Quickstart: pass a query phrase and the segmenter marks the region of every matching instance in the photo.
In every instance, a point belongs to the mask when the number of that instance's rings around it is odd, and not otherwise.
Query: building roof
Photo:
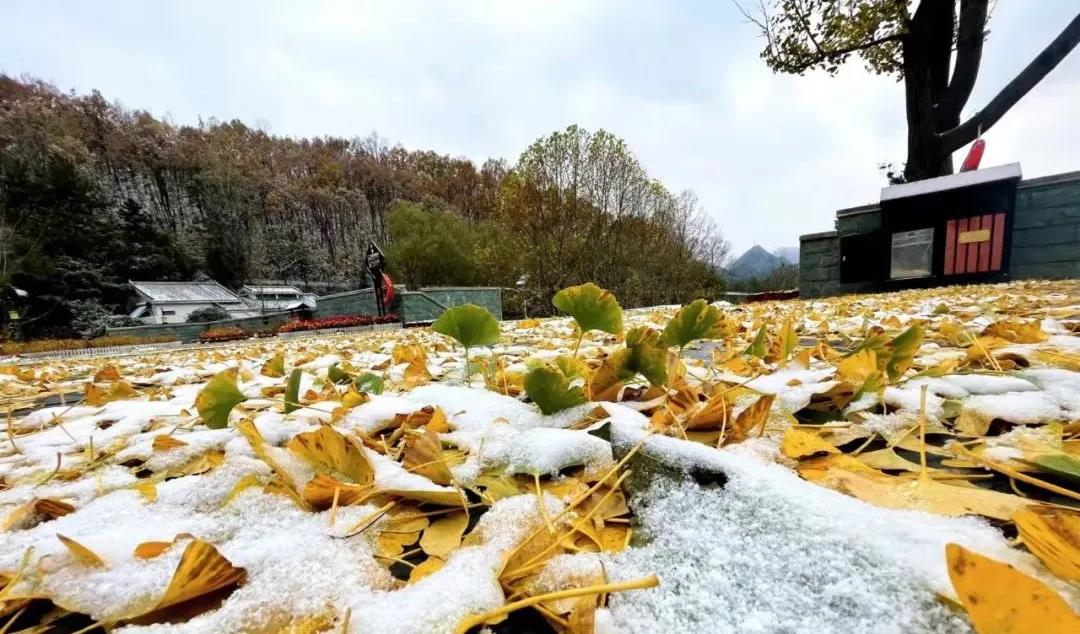
[[[237,296],[226,288],[214,281],[170,282],[148,281],[128,281],[132,287],[149,301],[154,302],[177,303],[218,303],[231,304],[242,302]]]
[[[1017,180],[1021,179],[1021,171],[1019,162],[1009,164],[948,175],[886,187],[881,190],[881,200],[885,201],[927,194],[994,182],[1013,179]]]
[[[241,289],[242,292],[255,295],[260,294],[275,294],[279,295],[288,294],[303,295],[301,289],[290,285],[244,285]]]

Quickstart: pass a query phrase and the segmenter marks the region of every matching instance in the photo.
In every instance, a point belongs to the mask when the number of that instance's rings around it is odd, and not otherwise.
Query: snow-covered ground
[[[546,416],[526,397],[523,376],[573,351],[578,336],[569,317],[502,324],[501,343],[474,351],[470,385],[464,385],[464,354],[453,341],[425,329],[244,344],[213,351],[177,351],[123,359],[68,360],[0,369],[0,398],[19,411],[0,440],[0,619],[25,628],[46,599],[59,609],[52,618],[88,620],[128,631],[277,631],[452,632],[483,614],[540,594],[585,588],[582,595],[544,598],[539,615],[555,630],[597,632],[964,632],[972,629],[951,577],[945,550],[949,543],[1013,566],[1079,608],[1080,591],[1043,553],[1010,540],[1014,511],[1046,503],[1069,507],[1080,497],[1061,471],[1080,454],[1080,283],[1022,283],[718,308],[726,324],[713,353],[669,358],[666,382],[650,385],[643,375],[622,378],[610,401],[578,404]],[[570,384],[599,395],[604,368],[626,345],[618,336],[587,332]],[[626,326],[663,329],[678,307],[625,311]],[[85,393],[79,405],[35,407],[47,394]],[[376,374],[384,391],[357,391],[352,378]],[[235,396],[219,382],[231,382],[237,395],[226,407],[220,428],[210,428],[214,409]],[[927,438],[927,468],[919,467],[920,420]],[[911,347],[898,337],[918,324],[920,337]],[[287,395],[289,376],[297,368],[296,407]]]

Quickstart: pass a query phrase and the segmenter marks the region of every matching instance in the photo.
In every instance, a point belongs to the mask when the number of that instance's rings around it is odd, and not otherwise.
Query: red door
[[[1002,269],[1005,222],[1005,213],[996,213],[949,220],[946,227],[944,275],[996,272]]]

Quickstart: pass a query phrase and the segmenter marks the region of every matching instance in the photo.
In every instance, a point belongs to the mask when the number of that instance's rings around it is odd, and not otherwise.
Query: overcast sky
[[[837,77],[774,75],[758,57],[763,42],[730,2],[527,1],[461,2],[386,0],[382,2],[69,2],[5,0],[0,4],[0,72],[44,78],[64,90],[100,90],[107,98],[188,124],[202,118],[239,119],[282,135],[365,135],[374,130],[393,143],[481,160],[493,155],[511,162],[536,138],[574,122],[589,129],[606,128],[626,140],[649,172],[673,190],[691,189],[721,226],[737,254],[755,243],[769,248],[798,245],[798,234],[832,229],[834,209],[876,201],[884,178],[878,164],[904,161],[903,87],[891,79],[868,75],[856,61]],[[1080,170],[1080,53],[1074,53],[988,133],[984,166],[1020,160],[1026,177]],[[1077,10],[1078,0],[998,0],[979,80],[968,106],[981,106],[1059,32]]]

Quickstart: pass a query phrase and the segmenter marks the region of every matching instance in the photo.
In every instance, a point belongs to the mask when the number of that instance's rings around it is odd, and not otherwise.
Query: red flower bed
[[[347,316],[338,316],[314,319],[310,320],[297,320],[286,323],[278,328],[278,333],[282,333],[313,330],[339,328],[345,328],[370,325],[374,322],[372,317],[365,315],[351,315]]]

